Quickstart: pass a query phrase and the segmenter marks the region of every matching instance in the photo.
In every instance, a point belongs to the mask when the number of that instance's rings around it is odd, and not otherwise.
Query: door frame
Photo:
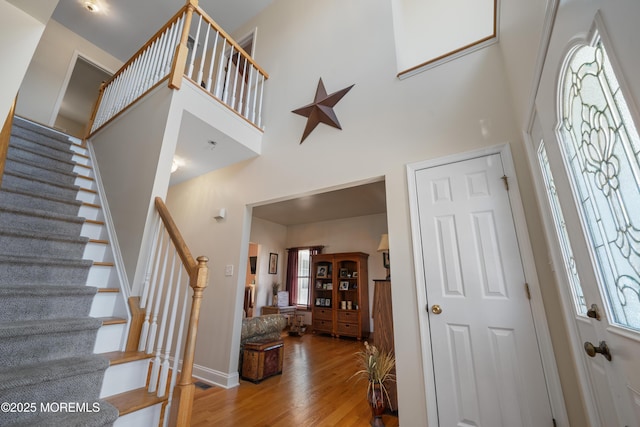
[[[431,426],[438,426],[438,418],[436,392],[429,319],[427,306],[426,283],[423,273],[424,269],[420,233],[416,174],[419,170],[463,161],[495,154],[500,154],[505,174],[509,179],[509,196],[518,244],[520,250],[525,279],[529,285],[531,296],[530,302],[535,331],[539,346],[552,414],[558,426],[570,427],[546,316],[527,226],[516,174],[509,144],[507,143],[471,151],[408,164],[406,164],[411,228],[419,327],[423,365],[423,375],[426,391],[427,423]]]
[[[90,64],[96,68],[101,70],[113,76],[116,72],[96,61],[89,56],[74,48],[74,51],[69,62],[65,76],[57,96],[48,125],[53,128],[63,101],[65,95],[78,59],[79,58]]]

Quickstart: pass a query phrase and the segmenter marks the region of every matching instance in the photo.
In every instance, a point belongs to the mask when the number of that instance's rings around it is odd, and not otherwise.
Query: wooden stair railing
[[[7,118],[0,132],[0,184],[1,186],[8,149],[10,140],[11,132],[17,99],[17,96],[13,102],[8,114]]]
[[[91,116],[86,133],[86,139],[117,117],[146,94],[165,81],[171,89],[180,89],[183,77],[189,79],[198,87],[255,127],[262,130],[262,104],[264,83],[270,77],[241,46],[236,42],[203,10],[198,5],[198,0],[187,0],[186,4],[102,86]]]
[[[192,380],[195,347],[202,297],[208,281],[208,258],[204,256],[194,259],[162,199],[158,197],[154,200],[157,216],[157,224],[142,293],[140,297],[130,297],[129,304],[132,314],[132,318],[126,351],[143,351],[150,355],[155,355],[149,377],[148,391],[162,398],[169,389],[168,401],[164,415],[165,425],[182,427],[190,424],[195,387]],[[185,325],[189,294],[189,287],[192,291],[188,323]],[[184,352],[180,352],[183,338],[185,331]],[[182,364],[179,375],[174,375],[178,370],[180,360]],[[183,270],[187,274],[183,281],[182,275]],[[169,366],[172,358],[173,365]]]

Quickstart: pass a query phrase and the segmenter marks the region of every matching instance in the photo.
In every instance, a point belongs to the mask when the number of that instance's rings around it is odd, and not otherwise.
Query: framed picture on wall
[[[271,274],[277,274],[278,254],[276,253],[270,253],[269,258],[269,269],[268,273]]]
[[[317,268],[316,278],[328,278],[328,267],[325,265],[319,265]]]

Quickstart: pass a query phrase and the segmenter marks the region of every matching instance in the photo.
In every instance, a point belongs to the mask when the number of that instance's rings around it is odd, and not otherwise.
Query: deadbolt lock
[[[598,307],[596,304],[592,304],[590,308],[589,310],[588,308],[586,315],[588,316],[587,317],[595,319],[599,321],[600,319],[600,315]]]

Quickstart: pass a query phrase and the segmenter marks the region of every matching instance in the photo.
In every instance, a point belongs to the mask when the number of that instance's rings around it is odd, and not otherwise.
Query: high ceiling
[[[180,0],[93,0],[100,8],[99,12],[92,14],[83,5],[86,0],[60,0],[52,16],[58,22],[122,61],[126,61],[184,5],[186,1]],[[205,11],[228,33],[232,32],[271,3],[274,0],[200,0],[198,4]]]

